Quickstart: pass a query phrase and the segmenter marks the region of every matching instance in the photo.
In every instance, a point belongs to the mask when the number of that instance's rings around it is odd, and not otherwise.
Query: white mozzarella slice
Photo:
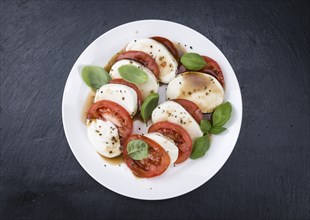
[[[178,63],[168,49],[162,44],[152,39],[146,38],[143,39],[135,40],[129,43],[126,48],[126,51],[133,50],[142,51],[148,54],[155,59],[155,60],[158,65],[160,70],[160,74],[159,78],[160,82],[164,83],[168,83],[175,77],[178,67]]]
[[[121,154],[119,136],[117,127],[111,122],[109,121],[105,121],[98,119],[93,119],[88,122],[87,127],[87,132],[89,140],[96,151],[103,156],[110,158],[116,157],[117,156]]]
[[[151,133],[145,134],[145,136],[151,139],[159,144],[168,154],[170,158],[170,165],[171,165],[177,160],[178,156],[179,149],[178,148],[175,144],[174,141],[168,138],[157,132],[153,132],[155,133]]]
[[[180,98],[189,100],[197,104],[203,113],[208,113],[213,112],[215,108],[223,102],[224,98],[224,89],[216,78],[208,74],[197,72],[186,72],[179,75],[169,83],[167,88],[166,97],[170,100]]]
[[[198,123],[195,120],[181,105],[173,101],[166,101],[155,108],[152,114],[152,119],[153,123],[155,123],[163,121],[168,121],[174,123],[175,123],[181,126],[188,132],[190,136],[193,140],[197,138],[197,137],[201,137],[203,134]]]
[[[157,93],[159,88],[159,83],[157,79],[153,73],[147,68],[141,64],[135,61],[124,59],[119,61],[118,61],[112,66],[110,71],[109,73],[112,78],[113,79],[118,78],[122,78],[119,73],[118,68],[122,66],[123,65],[129,65],[129,64],[141,69],[143,71],[147,74],[148,78],[148,79],[145,83],[137,84],[136,83],[137,86],[140,90],[142,94],[142,99],[144,100],[150,93],[155,92]]]
[[[98,90],[97,90],[94,101],[109,100],[114,102],[122,106],[131,116],[132,117],[136,114],[138,106],[137,99],[137,94],[135,90],[128,86],[119,84],[105,84]]]

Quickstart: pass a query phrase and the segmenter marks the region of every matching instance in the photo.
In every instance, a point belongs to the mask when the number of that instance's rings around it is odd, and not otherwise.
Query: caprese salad
[[[87,112],[87,133],[90,143],[101,156],[108,158],[113,158],[121,155],[129,168],[135,176],[148,178],[160,175],[173,165],[182,163],[190,158],[195,159],[202,158],[210,147],[210,134],[219,134],[226,130],[224,126],[231,116],[232,107],[229,102],[224,102],[224,77],[221,69],[217,62],[209,57],[191,52],[182,52],[167,38],[157,36],[153,37],[134,40],[127,45],[125,50],[118,53],[109,69],[98,66],[85,66],[82,70],[82,77],[86,84],[96,92],[92,103]],[[133,134],[134,121],[144,121],[147,129],[147,134]],[[166,101],[159,103],[159,95],[165,95]],[[166,87],[166,94],[158,92],[160,87]]]

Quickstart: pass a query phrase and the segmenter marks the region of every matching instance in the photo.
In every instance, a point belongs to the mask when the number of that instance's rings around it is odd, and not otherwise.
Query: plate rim
[[[117,194],[133,199],[153,201],[151,200],[164,200],[176,198],[182,196],[199,188],[203,185],[209,181],[221,170],[228,160],[236,146],[237,142],[239,138],[242,125],[243,117],[243,106],[242,95],[238,79],[232,66],[229,61],[219,48],[210,40],[205,36],[191,27],[172,21],[165,20],[159,19],[143,19],[141,20],[137,20],[121,24],[112,28],[100,35],[88,45],[78,57],[74,63],[67,77],[63,92],[62,101],[62,122],[65,135],[68,144],[75,158],[83,169],[84,169],[89,176],[90,176],[102,186]],[[95,175],[91,174],[86,167],[80,160],[75,149],[73,148],[69,138],[68,137],[68,129],[65,124],[64,111],[65,111],[64,102],[66,94],[66,91],[68,87],[70,77],[74,67],[80,58],[90,46],[99,40],[100,38],[117,29],[123,28],[124,26],[131,25],[137,23],[142,23],[145,22],[162,22],[180,26],[183,28],[188,28],[195,32],[196,34],[200,35],[210,42],[210,43],[214,45],[221,55],[226,59],[234,74],[235,75],[240,94],[240,107],[241,111],[239,112],[240,116],[240,125],[237,132],[237,137],[233,144],[232,148],[228,155],[227,159],[225,161],[210,177],[210,178],[200,184],[195,186],[188,190],[182,192],[174,196],[167,197],[161,198],[149,198],[147,197],[143,198],[132,196],[127,195],[119,191],[107,186],[100,182],[99,178],[95,177]]]

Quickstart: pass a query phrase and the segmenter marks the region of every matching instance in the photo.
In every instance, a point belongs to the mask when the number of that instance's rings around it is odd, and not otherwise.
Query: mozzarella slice
[[[175,77],[178,67],[178,63],[173,56],[165,46],[158,42],[152,39],[146,38],[144,39],[135,40],[128,44],[126,48],[126,51],[133,50],[143,51],[143,52],[147,53],[152,57],[153,57],[158,65],[160,70],[160,74],[159,78],[160,82],[164,83],[168,83]]]
[[[177,160],[178,156],[179,149],[178,148],[172,140],[168,138],[157,132],[153,132],[155,133],[151,133],[145,134],[145,136],[151,139],[159,144],[168,154],[170,158],[170,165],[174,165],[172,164]]]
[[[136,114],[138,106],[137,99],[137,94],[135,90],[128,86],[119,84],[105,84],[98,90],[97,90],[94,101],[96,102],[102,100],[109,100],[117,103],[127,110],[127,111],[131,116],[132,117]]]
[[[117,127],[111,122],[109,121],[105,121],[98,119],[91,119],[87,125],[87,132],[89,140],[96,151],[100,154],[106,157],[111,158],[115,157],[121,154],[119,136]]]
[[[152,119],[153,123],[155,123],[163,121],[168,121],[174,123],[175,123],[181,126],[188,132],[190,136],[193,140],[197,138],[197,137],[201,137],[203,134],[198,123],[195,120],[181,105],[173,101],[166,101],[155,108],[152,114]]]
[[[170,100],[181,98],[189,100],[197,104],[203,113],[208,113],[213,112],[215,108],[223,102],[224,98],[224,89],[216,78],[208,74],[197,72],[186,72],[179,75],[169,83],[167,88],[166,97]]]
[[[129,64],[141,69],[143,71],[147,74],[148,78],[148,80],[144,83],[140,84],[136,84],[137,86],[140,90],[142,94],[142,99],[144,100],[150,93],[155,92],[157,93],[159,88],[159,84],[157,79],[153,73],[147,68],[141,64],[135,61],[125,59],[117,62],[111,67],[111,69],[109,73],[112,78],[113,79],[118,78],[122,78],[119,73],[118,68],[123,65],[127,65]]]

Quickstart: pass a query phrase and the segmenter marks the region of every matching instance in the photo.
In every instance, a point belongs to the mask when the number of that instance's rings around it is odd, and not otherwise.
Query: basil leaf
[[[200,123],[200,127],[201,131],[205,134],[208,133],[208,132],[211,128],[212,127],[210,122],[207,120],[201,120]]]
[[[147,143],[141,140],[131,140],[127,145],[127,151],[129,156],[134,160],[141,160],[147,158],[148,154],[148,147]]]
[[[187,69],[192,70],[199,70],[203,68],[206,64],[206,62],[199,54],[195,53],[187,53],[183,55],[180,60],[181,62]]]
[[[82,70],[82,77],[85,83],[90,87],[95,90],[99,89],[101,86],[107,84],[111,79],[111,78],[107,71],[103,68],[99,66],[84,66]]]
[[[143,71],[136,67],[132,65],[128,64],[129,65],[123,65],[118,68],[118,72],[119,71],[121,77],[127,81],[132,83],[139,84],[146,82],[148,78],[147,74]]]
[[[224,127],[212,127],[209,132],[212,134],[219,134],[226,130],[226,128]]]
[[[158,104],[159,98],[159,94],[157,93],[152,93],[148,96],[147,96],[143,103],[141,107],[141,115],[145,123],[147,122],[151,115],[153,111],[156,107]]]
[[[221,127],[229,120],[231,116],[232,108],[231,104],[228,102],[222,104],[217,107],[216,108],[212,115],[212,126],[215,127]]]
[[[193,159],[197,159],[204,156],[207,151],[208,150],[210,146],[210,142],[208,136],[206,135],[201,137],[200,137],[196,139],[194,143],[192,152],[190,158]]]

